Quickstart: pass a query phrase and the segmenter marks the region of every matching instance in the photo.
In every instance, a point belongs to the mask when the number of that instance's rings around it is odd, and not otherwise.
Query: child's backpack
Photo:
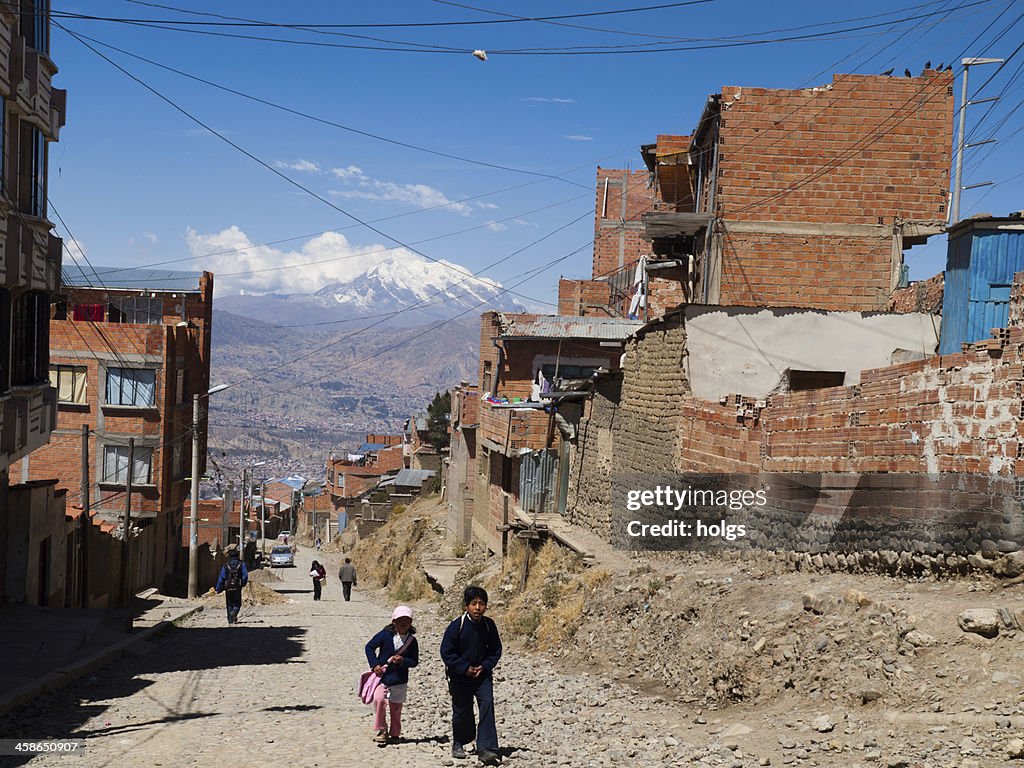
[[[242,578],[241,571],[242,565],[239,560],[232,560],[225,566],[226,570],[224,585],[224,590],[236,590],[242,588]]]

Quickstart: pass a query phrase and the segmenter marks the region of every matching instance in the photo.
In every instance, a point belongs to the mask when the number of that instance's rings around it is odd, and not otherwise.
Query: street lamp
[[[194,599],[197,595],[198,567],[198,512],[199,490],[199,458],[200,444],[199,435],[200,413],[200,398],[209,396],[217,392],[225,390],[232,385],[221,384],[210,388],[204,396],[198,393],[193,395],[192,436],[193,440],[191,480],[191,495],[188,582],[188,599]]]

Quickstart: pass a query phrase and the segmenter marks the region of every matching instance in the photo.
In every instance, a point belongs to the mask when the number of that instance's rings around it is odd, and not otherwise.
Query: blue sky
[[[224,22],[201,12],[283,24],[422,24],[592,13],[641,7],[627,0],[481,1],[464,6],[438,0],[394,1],[375,8],[367,3],[166,0],[166,7],[126,0],[54,1],[55,23],[108,45],[317,118],[421,148],[561,179],[482,166],[402,147],[303,118],[210,87],[91,41],[91,45],[225,138],[330,203],[319,200],[225,143],[55,25],[51,52],[59,70],[55,84],[68,90],[68,122],[50,156],[50,201],[71,232],[57,222],[60,235],[79,242],[93,264],[214,270],[221,290],[310,292],[363,268],[399,242],[476,272],[525,248],[483,274],[539,301],[555,301],[558,276],[589,277],[595,167],[639,167],[639,147],[661,133],[690,133],[707,97],[726,85],[791,88],[827,83],[833,73],[920,72],[926,61],[952,63],[964,56],[1010,57],[1024,38],[1024,4],[1008,0],[830,3],[717,0],[637,12],[557,20],[475,25],[319,29],[192,26],[204,32],[282,38],[316,45],[233,38],[99,20],[60,17],[62,13],[133,19]],[[968,151],[963,183],[1000,182],[964,193],[961,216],[986,211],[1001,215],[1024,207],[1023,108],[1022,52],[985,84],[995,66],[972,68],[971,91],[986,84],[976,98],[1001,95],[1000,102],[969,106],[967,124],[973,140],[994,137],[1000,140]],[[945,244],[937,240],[908,254],[913,279],[942,270]],[[713,37],[738,41],[828,34],[821,38],[711,48]],[[639,46],[705,48],[611,55]],[[574,56],[500,52],[526,49],[577,52]],[[374,223],[372,232],[336,209]],[[486,62],[472,56],[475,49],[488,51]],[[385,50],[332,47],[340,45],[374,46]]]

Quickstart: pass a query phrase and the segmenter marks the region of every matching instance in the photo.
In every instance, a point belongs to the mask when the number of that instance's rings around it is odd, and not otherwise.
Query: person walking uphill
[[[444,633],[440,649],[440,655],[445,665],[452,702],[452,757],[466,758],[464,745],[476,739],[477,753],[482,764],[495,765],[500,762],[494,710],[492,672],[502,656],[502,645],[495,622],[484,615],[488,600],[487,592],[479,586],[468,586],[464,592],[465,613],[449,624]],[[473,704],[475,698],[479,712],[479,724],[474,721]]]
[[[375,689],[373,700],[375,716],[374,720],[375,742],[382,746],[398,740],[401,734],[401,712],[407,696],[409,669],[418,665],[418,645],[412,623],[413,612],[409,607],[400,605],[395,608],[392,615],[392,623],[373,636],[365,646],[367,662],[374,673],[380,677],[381,684]],[[390,711],[390,730],[387,725],[385,714],[385,701]]]
[[[222,568],[215,587],[217,593],[224,592],[226,600],[227,618],[229,624],[237,623],[237,618],[242,606],[242,590],[248,581],[248,571],[244,563],[240,560],[237,545],[231,544],[228,549],[228,561]]]
[[[351,563],[351,558],[345,558],[344,563],[339,570],[339,579],[342,583],[344,600],[350,602],[352,587],[357,584],[357,576],[355,567]]]
[[[321,595],[323,583],[327,576],[326,569],[318,561],[314,560],[311,565],[311,569],[309,574],[312,579],[313,583],[314,594],[313,599],[317,601],[321,600]]]

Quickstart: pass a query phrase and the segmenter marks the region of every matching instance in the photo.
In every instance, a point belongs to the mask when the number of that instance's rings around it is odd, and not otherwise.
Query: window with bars
[[[87,404],[87,370],[85,366],[53,365],[48,372],[51,385],[58,391],[58,403],[82,405]]]
[[[127,484],[129,460],[129,446],[107,445],[103,449],[101,483],[123,485]],[[148,485],[152,483],[152,448],[135,446],[132,458],[133,469],[131,475],[133,485]]]
[[[113,367],[106,370],[106,394],[105,401],[107,405],[136,407],[150,407],[155,405],[156,373],[155,369],[125,368]]]
[[[29,292],[23,294],[14,301],[11,334],[11,384],[15,386],[37,384],[48,379],[49,341],[49,295],[41,292]]]

